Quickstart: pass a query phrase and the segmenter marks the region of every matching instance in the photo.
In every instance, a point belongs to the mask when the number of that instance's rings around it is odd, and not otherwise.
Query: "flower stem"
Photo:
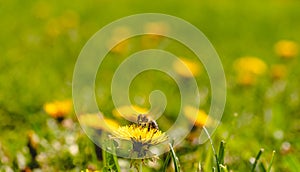
[[[140,160],[138,167],[138,172],[142,172],[142,161]]]

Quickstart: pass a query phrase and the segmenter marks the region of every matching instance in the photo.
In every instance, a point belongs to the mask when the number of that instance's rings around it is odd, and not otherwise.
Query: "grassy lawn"
[[[47,171],[68,170],[79,171],[91,166],[96,169],[102,169],[106,162],[97,160],[93,144],[80,128],[75,113],[71,110],[66,118],[71,120],[73,125],[71,129],[56,121],[43,110],[45,103],[60,100],[71,100],[73,70],[78,56],[82,48],[91,36],[106,24],[123,17],[139,13],[164,13],[184,19],[194,25],[204,33],[218,52],[224,68],[227,84],[227,97],[225,110],[220,124],[212,138],[217,149],[222,139],[226,142],[225,163],[231,171],[251,171],[253,159],[261,148],[265,149],[259,160],[265,167],[269,166],[273,150],[277,151],[272,166],[272,171],[287,171],[296,172],[300,170],[300,81],[299,54],[294,53],[291,58],[282,58],[275,49],[279,40],[289,40],[300,48],[300,1],[295,0],[239,1],[195,1],[120,1],[77,1],[67,2],[31,1],[25,2],[13,0],[0,2],[0,129],[0,171],[9,167],[16,170],[21,166],[17,155],[24,155],[26,163],[30,165],[30,155],[27,144],[31,131],[39,138],[38,154],[50,155],[46,147],[51,147],[52,154],[47,166]],[[175,121],[180,103],[180,96],[173,80],[164,74],[151,71],[139,75],[133,82],[130,90],[132,102],[136,97],[146,99],[152,90],[159,89],[165,93],[168,103],[165,113],[169,120],[158,120],[159,128],[166,129]],[[113,103],[111,99],[109,85],[115,69],[128,55],[146,48],[141,44],[143,37],[135,37],[130,40],[130,50],[125,53],[109,53],[97,75],[96,86],[97,100],[101,111],[109,117],[113,118]],[[178,148],[174,148],[179,160],[182,171],[196,171],[199,163],[205,171],[210,171],[215,164],[210,142],[200,145],[194,145],[186,141]],[[179,43],[164,37],[158,45],[150,45],[150,48],[160,48],[193,61],[196,57]],[[202,101],[200,108],[207,112],[210,106],[210,83],[206,72],[203,68],[196,80],[199,84]],[[245,73],[238,73],[249,65],[252,70],[259,65],[246,62],[246,66],[236,66],[238,58],[250,56],[259,59],[264,65],[264,71],[247,80]],[[144,165],[144,171],[160,170],[167,155],[162,155],[157,163],[159,167]],[[75,155],[68,153],[68,147],[76,144],[80,151]],[[149,101],[141,101],[138,105],[144,108],[149,108]],[[76,141],[69,144],[64,138],[72,135]],[[64,142],[58,152],[53,145]],[[127,160],[120,159],[118,163],[127,165]],[[9,160],[1,159],[5,155]],[[263,171],[258,166],[257,171]],[[170,164],[169,171],[173,170]]]

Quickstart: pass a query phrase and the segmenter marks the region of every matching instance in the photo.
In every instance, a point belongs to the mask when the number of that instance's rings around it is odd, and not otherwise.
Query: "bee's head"
[[[148,122],[148,119],[147,115],[143,114],[139,114],[137,120],[138,124],[139,123],[145,122],[143,123]]]

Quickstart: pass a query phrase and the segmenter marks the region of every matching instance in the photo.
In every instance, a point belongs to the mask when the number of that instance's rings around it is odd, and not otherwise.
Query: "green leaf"
[[[104,150],[102,151],[104,166],[103,171],[109,171],[120,172],[120,168],[118,162],[118,160],[115,154],[112,154]],[[112,140],[108,140],[106,141],[104,146],[106,146],[110,147],[113,153],[115,153],[115,147]]]

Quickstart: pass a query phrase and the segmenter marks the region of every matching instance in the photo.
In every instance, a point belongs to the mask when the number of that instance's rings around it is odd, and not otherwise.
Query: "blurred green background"
[[[202,31],[215,47],[222,61],[227,81],[227,102],[222,122],[215,135],[216,145],[220,139],[225,139],[227,143],[226,153],[228,157],[226,161],[234,171],[244,171],[249,165],[249,159],[254,156],[262,146],[265,150],[265,162],[269,161],[273,149],[277,152],[273,168],[277,171],[299,171],[300,157],[300,99],[299,55],[292,59],[282,59],[274,52],[274,45],[281,40],[290,40],[300,44],[300,11],[300,1],[295,0],[237,1],[214,0],[210,1],[176,1],[172,0],[160,1],[111,1],[105,0],[95,1],[91,0],[83,1],[25,1],[10,0],[12,1],[0,1],[0,126],[0,143],[7,154],[13,159],[16,153],[23,148],[27,141],[26,133],[30,130],[34,130],[40,137],[46,137],[49,129],[45,125],[48,117],[43,110],[43,105],[47,102],[55,100],[70,99],[72,90],[72,73],[77,57],[87,40],[102,27],[115,20],[132,14],[151,12],[170,14],[188,21]],[[256,56],[265,62],[268,68],[266,73],[253,86],[240,86],[235,82],[236,74],[233,64],[236,59],[245,56]],[[272,80],[270,69],[273,64],[281,64],[287,68],[287,75],[279,81]],[[101,110],[109,115],[113,109],[112,102],[105,102],[110,99],[108,94],[98,99],[100,103],[108,104]],[[209,88],[207,78],[204,74],[199,80],[205,87]],[[168,106],[168,113],[172,115],[172,109],[178,110],[176,102]],[[108,67],[120,63],[120,59],[107,63]],[[170,45],[165,49],[177,51],[176,45]],[[203,109],[208,109],[209,103],[203,105]],[[189,163],[182,158],[183,166]],[[141,78],[138,83],[147,82]],[[112,57],[125,55],[111,54]],[[204,147],[201,153],[206,156]],[[186,53],[176,52],[179,56]],[[73,119],[77,118],[72,114]]]

